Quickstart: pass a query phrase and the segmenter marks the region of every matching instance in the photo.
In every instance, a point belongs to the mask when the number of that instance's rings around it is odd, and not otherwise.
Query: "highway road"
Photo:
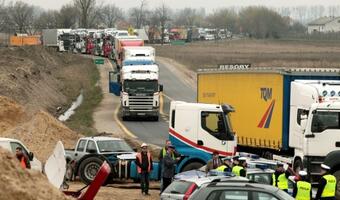
[[[183,79],[186,77],[179,77],[171,70],[168,69],[171,67],[171,63],[158,62],[160,69],[160,76],[159,81],[164,87],[163,109],[164,111],[158,122],[138,120],[139,121],[121,121],[125,127],[142,141],[147,143],[151,143],[155,145],[162,146],[164,145],[165,141],[168,137],[168,115],[170,103],[170,100],[177,100],[191,102],[196,102],[196,91]]]

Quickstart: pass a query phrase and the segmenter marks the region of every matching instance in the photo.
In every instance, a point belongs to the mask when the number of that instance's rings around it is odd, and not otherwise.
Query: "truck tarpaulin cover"
[[[238,138],[238,144],[247,146],[268,148],[275,149],[280,149],[282,146],[282,130],[283,126],[282,122],[283,118],[283,76],[279,74],[241,73],[215,73],[213,74],[199,74],[198,79],[198,102],[203,103],[214,103],[221,104],[225,103],[230,104],[235,108],[235,112],[231,114],[231,121]]]
[[[145,43],[141,40],[124,40],[126,41],[121,41],[121,45],[124,46],[143,46],[144,44]]]

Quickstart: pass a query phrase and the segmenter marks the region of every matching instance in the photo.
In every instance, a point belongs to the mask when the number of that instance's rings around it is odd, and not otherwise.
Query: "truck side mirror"
[[[163,85],[161,83],[159,86],[159,91],[162,92],[163,92]]]
[[[34,155],[31,151],[28,155],[29,160],[32,161],[33,161]]]

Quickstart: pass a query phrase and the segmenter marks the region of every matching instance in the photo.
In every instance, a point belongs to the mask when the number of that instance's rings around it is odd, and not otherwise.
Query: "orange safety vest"
[[[152,171],[151,170],[151,164],[152,166],[151,159],[151,155],[148,151],[147,153],[148,161],[149,162],[148,167],[148,172]],[[140,163],[142,163],[142,157],[141,153],[137,153],[136,158],[139,162]],[[142,170],[137,164],[137,170],[139,174],[140,172],[141,174]]]
[[[24,169],[26,169],[27,168],[25,160],[25,158],[23,155],[20,162],[21,167]]]

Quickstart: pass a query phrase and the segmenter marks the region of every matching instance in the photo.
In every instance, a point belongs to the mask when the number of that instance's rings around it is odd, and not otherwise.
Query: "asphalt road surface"
[[[154,144],[162,147],[168,137],[168,115],[170,103],[171,100],[175,100],[191,102],[196,102],[196,91],[191,87],[184,81],[185,77],[179,77],[168,68],[171,67],[171,63],[158,63],[160,68],[160,76],[159,81],[164,87],[164,96],[163,100],[164,104],[163,108],[164,114],[162,114],[158,122],[140,120],[130,121],[121,121],[127,129],[144,142]]]

